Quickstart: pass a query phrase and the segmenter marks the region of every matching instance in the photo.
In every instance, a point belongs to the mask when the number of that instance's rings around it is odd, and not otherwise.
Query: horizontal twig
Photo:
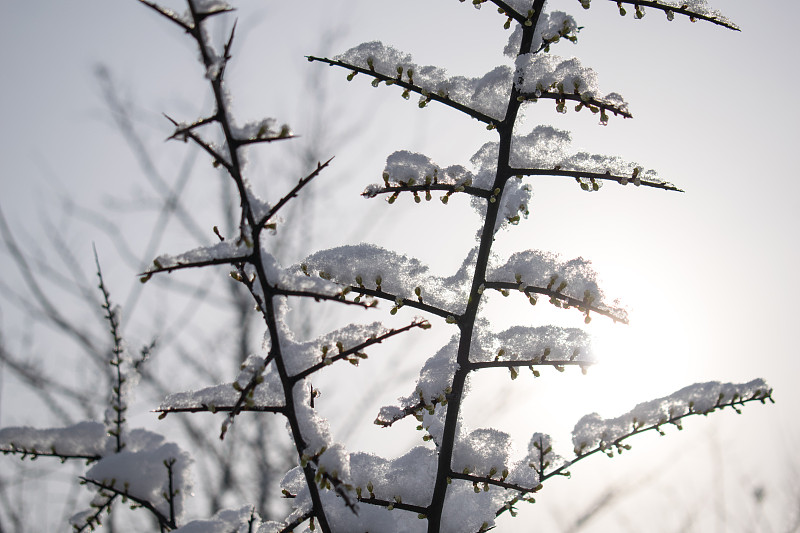
[[[253,253],[246,256],[235,256],[209,259],[200,261],[178,263],[174,265],[157,267],[146,271],[139,274],[140,278],[142,282],[149,280],[152,275],[165,272],[168,273],[179,270],[217,265],[226,265],[224,264],[234,265],[246,263],[252,261]]]
[[[460,111],[479,121],[487,124],[496,125],[501,121],[448,98],[428,91],[416,85],[388,75],[333,59],[323,58],[312,56],[306,56],[309,61],[316,61],[325,63],[331,66],[337,66],[366,75],[387,83],[401,87],[417,94],[423,95],[427,99],[439,102],[458,111]]]
[[[28,449],[18,448],[11,443],[11,448],[1,447],[0,451],[3,455],[12,454],[16,455],[21,454],[23,460],[26,456],[37,457],[55,457],[61,459],[63,463],[67,460],[77,459],[84,460],[88,463],[94,462],[100,460],[103,456],[95,454],[68,454],[58,453],[57,451],[43,452],[33,449]]]
[[[488,484],[506,489],[515,490],[522,493],[526,493],[536,492],[541,488],[540,484],[535,487],[528,487],[517,484],[507,482],[502,478],[495,478],[487,476],[479,476],[451,471],[449,477],[453,479],[458,479],[478,484]]]
[[[487,199],[492,196],[492,192],[485,189],[469,186],[452,184],[432,183],[431,184],[409,185],[400,185],[384,187],[373,191],[362,193],[362,196],[369,197],[373,197],[379,194],[383,194],[405,192],[415,192],[444,191],[451,194],[458,193],[465,193],[470,195]]]
[[[186,130],[182,135],[190,139],[203,149],[208,154],[212,157],[214,164],[223,166],[229,173],[233,174],[233,167],[230,162],[229,162],[207,142],[192,130]],[[179,123],[167,115],[163,114],[175,127],[179,127]],[[173,135],[170,139],[177,139],[181,136],[177,136]]]
[[[366,303],[347,300],[342,294],[331,295],[327,294],[301,290],[296,290],[281,288],[273,285],[267,287],[267,291],[272,295],[289,296],[297,297],[312,298],[316,301],[332,301],[348,305],[352,305],[367,308],[374,307],[375,303]]]
[[[545,295],[549,297],[566,303],[568,308],[576,308],[582,310],[587,310],[625,324],[629,323],[627,318],[616,315],[611,311],[594,306],[583,301],[544,287],[526,286],[520,291],[520,284],[512,282],[500,282],[486,281],[484,285],[486,289],[519,291],[523,293],[533,293]]]
[[[428,511],[427,507],[403,503],[395,500],[385,500],[372,496],[368,498],[360,497],[357,500],[362,503],[384,507],[390,510],[394,510],[397,509],[416,513],[419,515],[425,515]]]
[[[601,173],[576,170],[564,170],[560,168],[548,169],[535,169],[513,168],[509,170],[509,175],[517,175],[532,176],[536,175],[557,176],[565,176],[575,178],[583,178],[607,181],[614,181],[621,184],[635,183],[635,179],[629,176],[612,175],[610,172]],[[639,180],[638,183],[643,186],[677,192],[686,192],[681,189],[668,182],[661,182],[646,180]]]
[[[684,7],[676,7],[664,5],[656,1],[644,0],[610,0],[613,2],[633,5],[645,7],[651,7],[666,12],[670,11],[674,13],[683,15],[693,19],[697,19],[706,21],[737,31],[741,31],[735,25],[708,15],[699,14],[690,10],[688,6]]]
[[[397,307],[410,307],[424,311],[445,318],[451,317],[458,319],[459,315],[432,305],[410,299],[401,298],[397,295],[379,290],[371,289],[361,286],[349,286],[350,290],[359,294],[396,302],[399,297],[402,301],[402,305]]]
[[[195,407],[167,408],[154,410],[151,412],[164,413],[189,413],[208,412],[213,414],[219,412],[229,412],[237,409],[237,405],[227,405],[217,406],[219,405],[210,406],[206,404],[202,404]],[[238,407],[239,412],[264,412],[282,414],[285,408],[284,406],[271,406],[249,405],[245,404]]]
[[[502,360],[492,361],[470,362],[468,366],[469,370],[477,370],[485,368],[509,368],[522,367],[545,366],[552,366],[556,367],[567,366],[576,366],[585,367],[592,366],[597,363],[593,361],[573,360],[565,360],[531,359],[529,360]]]
[[[632,114],[629,112],[594,98],[585,99],[579,94],[562,93],[558,92],[545,91],[538,94],[521,92],[519,98],[528,101],[536,101],[540,99],[567,100],[580,102],[587,106],[591,105],[600,109],[611,111],[615,116],[620,115],[626,118],[633,118]]]
[[[362,350],[372,345],[381,343],[387,339],[415,328],[427,329],[431,325],[426,321],[416,321],[408,325],[398,329],[392,329],[386,333],[367,340],[353,347],[331,356],[321,362],[316,364],[297,374],[291,377],[294,382],[300,381],[311,374],[318,371],[332,363],[347,358],[352,355],[357,354]]]

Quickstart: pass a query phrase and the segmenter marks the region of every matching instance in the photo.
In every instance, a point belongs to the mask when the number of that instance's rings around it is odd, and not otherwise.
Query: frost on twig
[[[468,78],[461,76],[449,76],[445,69],[433,66],[420,66],[413,62],[410,55],[401,52],[378,41],[364,43],[332,59],[309,56],[309,60],[323,62],[351,70],[350,80],[356,73],[362,73],[373,78],[373,85],[377,87],[382,82],[403,88],[402,97],[408,99],[411,92],[419,95],[418,107],[426,107],[430,101],[437,101],[464,113],[480,121],[491,125],[499,122],[503,119],[511,85],[512,69],[508,66],[500,66],[480,77]]]
[[[106,451],[108,442],[105,426],[100,422],[81,422],[68,427],[40,429],[28,427],[12,427],[0,429],[0,450],[4,453],[12,453],[19,454],[23,457],[41,455],[58,457],[64,459],[83,459],[89,461],[99,460]]]
[[[653,429],[665,424],[673,424],[680,428],[682,418],[692,414],[707,414],[719,409],[730,407],[738,411],[738,406],[750,401],[758,400],[763,403],[767,400],[771,400],[772,389],[760,378],[745,384],[722,383],[716,382],[700,383],[688,386],[668,396],[642,403],[624,415],[611,419],[602,419],[595,413],[584,416],[576,425],[573,431],[573,442],[576,453],[580,454],[587,450],[597,447],[604,449],[616,444],[622,439],[644,428]]]
[[[550,296],[550,303],[561,307],[577,307],[589,317],[591,311],[608,316],[622,322],[627,322],[627,310],[617,301],[609,302],[600,288],[590,261],[580,258],[564,261],[557,255],[539,251],[530,250],[514,253],[503,264],[490,265],[487,274],[486,287],[507,292],[516,291],[526,296],[532,304],[536,304],[540,295]]]
[[[645,8],[653,8],[664,12],[670,21],[674,20],[675,13],[689,18],[693,23],[697,20],[702,20],[735,30],[740,28],[719,11],[710,7],[706,0],[624,0],[620,1],[610,0],[617,3],[621,16],[628,14],[625,6],[633,9],[634,18],[639,19],[645,17]],[[591,0],[579,0],[582,6],[587,10],[590,6]]]
[[[300,270],[310,277],[318,277],[349,287],[348,292],[373,295],[394,301],[396,310],[404,306],[420,308],[422,303],[428,306],[425,310],[441,315],[460,314],[465,306],[464,293],[473,268],[474,251],[470,253],[460,269],[451,276],[441,277],[431,274],[428,267],[417,259],[370,244],[344,246],[318,252],[304,259],[299,266]]]

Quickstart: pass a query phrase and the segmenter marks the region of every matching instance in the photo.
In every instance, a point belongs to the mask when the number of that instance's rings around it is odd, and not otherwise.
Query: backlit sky
[[[567,531],[569,514],[611,486],[620,487],[618,501],[583,531],[761,531],[751,491],[764,486],[773,531],[780,531],[797,512],[800,495],[794,446],[798,433],[797,281],[800,178],[796,161],[800,113],[792,94],[798,83],[796,27],[800,6],[790,1],[718,0],[712,4],[741,26],[741,33],[680,18],[669,24],[661,11],[649,10],[643,21],[619,17],[614,2],[595,0],[586,12],[576,0],[552,0],[548,8],[569,11],[583,27],[578,44],[560,43],[552,50],[558,55],[575,55],[598,72],[601,90],[620,92],[630,104],[634,120],[614,119],[604,128],[589,113],[556,114],[550,101],[528,109],[527,129],[540,122],[572,131],[576,147],[636,160],[687,191],[682,194],[607,185],[598,194],[583,194],[574,182],[547,177],[535,182],[530,219],[498,237],[498,252],[537,248],[592,259],[609,294],[630,305],[630,327],[592,322],[602,364],[583,377],[544,372],[541,379],[498,380],[490,396],[473,401],[467,423],[497,425],[525,443],[527,434],[546,426],[570,453],[569,430],[582,414],[594,411],[613,417],[641,401],[666,395],[690,383],[713,380],[742,382],[762,376],[774,387],[777,405],[745,407],[742,417],[725,413],[686,421],[685,430],[662,439],[642,437],[622,459],[590,459],[572,469],[572,481],[555,482],[518,518],[547,532]],[[464,162],[493,135],[455,111],[432,105],[421,111],[392,88],[373,89],[362,76],[347,84],[344,72],[304,61],[303,54],[333,54],[367,40],[382,40],[412,54],[418,63],[443,65],[454,74],[481,75],[503,60],[504,22],[489,5],[478,11],[452,0],[406,0],[402,2],[308,0],[304,2],[246,2],[239,13],[238,42],[227,80],[242,123],[268,114],[286,122],[309,143],[316,113],[331,131],[322,149],[337,157],[322,186],[331,197],[317,215],[311,249],[367,239],[418,256],[445,275],[455,269],[472,243],[477,218],[458,206],[368,203],[357,196],[364,186],[379,180],[386,155],[398,149],[421,150],[443,166]],[[190,121],[208,101],[195,52],[179,30],[133,0],[4,2],[0,24],[0,206],[18,235],[47,248],[40,219],[45,211],[64,223],[68,246],[84,256],[91,276],[91,242],[107,258],[110,283],[126,291],[135,272],[114,264],[114,249],[104,234],[75,230],[58,213],[58,196],[63,188],[89,206],[111,196],[145,194],[138,166],[110,120],[93,69],[103,63],[137,110],[138,126],[166,175],[178,168],[183,148],[163,141],[170,131],[161,111]],[[498,329],[527,319],[531,325],[551,315],[569,325],[574,318],[509,301],[490,303]],[[341,436],[353,450],[409,443],[371,430],[372,410],[356,422],[366,427]],[[6,370],[0,400],[0,424],[33,423],[37,415],[14,403],[12,382]],[[11,339],[18,330],[13,307],[0,298],[0,332]],[[274,150],[252,157],[255,169],[293,168]],[[19,279],[5,256],[0,254],[0,271],[9,284]],[[311,82],[327,86],[327,104],[312,97]],[[414,381],[389,389],[384,403],[405,392]],[[352,427],[353,420],[332,420],[334,432]],[[660,520],[657,527],[643,519],[638,507]],[[483,381],[475,383],[476,396],[486,390]],[[645,487],[634,496],[624,489]]]

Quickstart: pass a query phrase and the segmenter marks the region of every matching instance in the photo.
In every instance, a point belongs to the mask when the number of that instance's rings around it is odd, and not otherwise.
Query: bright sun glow
[[[689,363],[692,335],[684,322],[684,316],[667,295],[657,298],[652,295],[648,298],[636,298],[631,307],[630,324],[626,325],[612,323],[599,317],[592,321],[590,331],[594,338],[594,352],[598,362],[588,371],[592,376],[589,387],[600,387],[604,394],[594,394],[595,404],[593,408],[605,416],[615,416],[627,411],[637,403],[666,395],[688,384],[685,380],[686,369]]]

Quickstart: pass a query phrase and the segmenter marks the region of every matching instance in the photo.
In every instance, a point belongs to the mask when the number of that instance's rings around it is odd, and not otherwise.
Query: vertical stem
[[[487,206],[473,278],[466,310],[459,320],[460,336],[457,358],[458,368],[454,375],[448,400],[444,429],[438,457],[437,473],[432,500],[428,508],[428,533],[437,533],[441,530],[442,516],[451,468],[452,457],[455,444],[459,416],[467,376],[471,369],[469,355],[478,307],[482,296],[479,288],[485,281],[485,275],[494,238],[497,219],[506,182],[511,177],[510,168],[511,144],[515,125],[521,103],[517,100],[518,90],[512,86],[505,119],[497,126],[499,137],[499,153],[495,181],[491,190],[500,189],[494,202],[487,202]],[[531,26],[522,26],[523,34],[519,55],[530,51],[534,33],[545,0],[536,0],[533,5],[534,13]]]
[[[223,85],[226,57],[221,58],[221,65],[215,65],[209,45],[206,41],[202,28],[202,17],[196,10],[193,0],[187,0],[194,24],[192,34],[198,43],[206,70],[219,67],[217,73],[210,80],[216,104],[216,119],[223,131],[231,163],[227,168],[237,188],[240,199],[242,213],[240,224],[241,238],[251,238],[255,252],[248,261],[254,267],[264,300],[261,304],[264,317],[272,343],[271,352],[283,387],[285,404],[284,414],[288,419],[298,458],[302,457],[307,446],[301,432],[297,415],[293,392],[294,382],[289,376],[283,360],[274,301],[275,294],[268,281],[262,258],[260,236],[263,229],[258,223],[251,208],[242,173],[241,161],[238,152],[240,141],[233,136],[231,112],[227,109]],[[313,513],[324,533],[331,532],[323,506],[319,490],[314,478],[316,473],[313,465],[310,461],[303,469],[313,505]],[[227,48],[223,53],[227,55]]]

